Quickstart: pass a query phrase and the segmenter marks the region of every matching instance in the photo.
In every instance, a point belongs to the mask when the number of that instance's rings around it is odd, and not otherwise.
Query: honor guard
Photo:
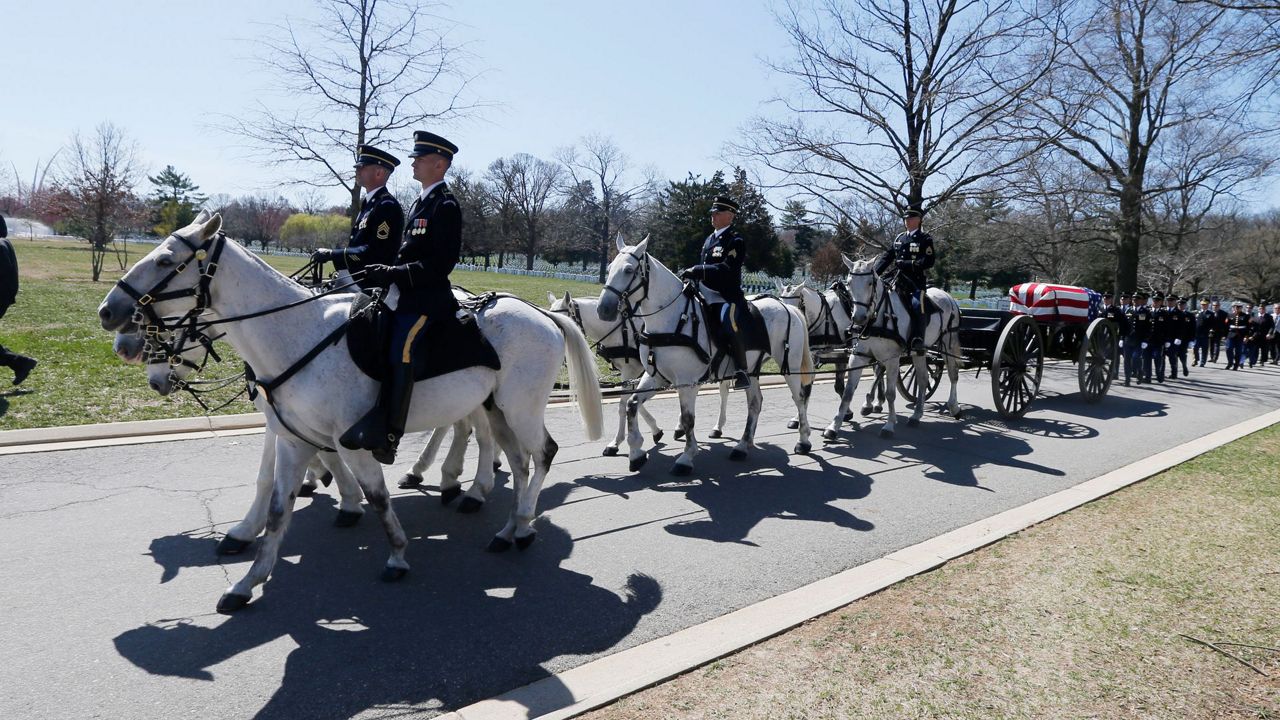
[[[403,233],[404,213],[399,201],[386,188],[389,176],[401,162],[398,158],[372,145],[360,145],[357,150],[355,166],[357,182],[364,191],[360,210],[354,219],[347,247],[343,249],[318,249],[312,255],[312,260],[321,263],[332,261],[338,270],[346,270],[357,277],[370,264],[388,265],[394,263]],[[388,287],[365,278],[360,281],[360,286],[367,290],[379,287],[386,291]]]
[[[1244,354],[1246,336],[1249,331],[1249,317],[1244,311],[1242,303],[1234,302],[1232,309],[1232,314],[1228,316],[1225,327],[1226,333],[1227,369],[1232,370],[1239,370]]]
[[[1170,360],[1174,364],[1175,378],[1178,364],[1181,364],[1183,377],[1189,376],[1189,369],[1186,361],[1188,348],[1194,341],[1195,323],[1194,316],[1186,310],[1187,298],[1178,298],[1173,313],[1176,328]]]
[[[384,464],[392,463],[409,412],[414,382],[414,358],[424,350],[422,341],[429,327],[440,322],[456,322],[457,304],[452,292],[449,276],[460,257],[462,221],[460,206],[444,181],[458,147],[442,137],[426,131],[415,131],[412,168],[414,179],[421,183],[422,191],[410,209],[403,234],[403,240],[392,264],[368,264],[365,277],[377,284],[394,284],[400,291],[392,322],[392,339],[389,356],[390,366],[377,406],[341,437],[340,442],[347,448],[372,450],[375,457]]]
[[[692,280],[719,295],[723,302],[709,304],[709,310],[717,314],[720,320],[720,340],[735,366],[734,388],[747,388],[750,384],[745,356],[745,347],[739,331],[739,323],[748,321],[748,308],[741,284],[742,267],[745,259],[745,241],[733,225],[739,206],[734,200],[726,196],[716,196],[713,200],[710,213],[713,231],[704,241],[700,255],[700,263],[683,271],[679,276],[685,280]]]
[[[3,216],[0,216],[0,319],[4,316],[11,305],[15,302],[19,287],[19,276],[16,254],[7,236],[7,228]],[[10,367],[14,373],[13,385],[20,385],[39,362],[33,358],[9,351],[0,344],[0,366]]]
[[[1102,294],[1102,316],[1112,321],[1116,326],[1118,337],[1122,339],[1128,335],[1129,329],[1128,320],[1122,308],[1112,303],[1113,293],[1107,291]],[[1125,299],[1123,295],[1121,300]]]
[[[1222,309],[1220,301],[1215,299],[1211,304],[1211,309],[1216,317],[1216,322],[1211,326],[1210,343],[1210,362],[1217,364],[1221,348],[1222,341],[1225,337],[1229,314],[1226,310]]]
[[[1209,308],[1210,301],[1203,298],[1200,302],[1200,311],[1193,317],[1194,329],[1194,349],[1193,366],[1205,367],[1209,352],[1210,338],[1217,320],[1216,313]]]
[[[1126,316],[1128,323],[1129,331],[1124,340],[1125,350],[1125,385],[1129,387],[1131,376],[1138,375],[1137,383],[1141,384],[1149,382],[1149,375],[1144,375],[1144,355],[1147,348],[1152,326],[1152,310],[1147,304],[1147,294],[1139,292],[1134,297],[1135,301]]]
[[[908,345],[913,353],[923,353],[924,349],[922,337],[924,326],[922,319],[924,296],[926,289],[926,271],[936,262],[933,237],[921,229],[923,212],[916,208],[905,210],[903,215],[906,231],[896,237],[889,250],[878,259],[874,270],[881,276],[890,275],[889,270],[897,270],[890,281],[909,313]]]
[[[1150,379],[1151,371],[1150,366],[1154,366],[1156,382],[1163,384],[1165,377],[1167,346],[1171,345],[1169,336],[1170,328],[1168,308],[1165,307],[1165,297],[1158,293],[1151,297],[1153,307],[1152,318],[1152,331],[1148,341],[1149,345],[1144,360],[1144,372]]]

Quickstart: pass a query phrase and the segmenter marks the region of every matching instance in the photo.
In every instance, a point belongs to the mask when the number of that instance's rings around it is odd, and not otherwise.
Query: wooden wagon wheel
[[[910,361],[912,356],[906,355],[900,364],[897,382],[898,391],[912,407],[917,400],[917,379],[914,372],[914,366]],[[945,359],[940,355],[934,352],[929,352],[925,357],[928,376],[928,383],[924,397],[926,401],[933,396],[939,386],[941,377],[945,368]]]
[[[1042,375],[1044,358],[1042,337],[1037,323],[1031,316],[1019,315],[1013,317],[1001,332],[991,362],[991,377],[993,397],[1000,415],[1006,418],[1015,418],[1024,415],[1037,394]]]
[[[1080,390],[1087,403],[1097,403],[1105,397],[1118,371],[1118,334],[1114,325],[1107,318],[1097,318],[1089,326],[1080,346],[1077,364]]]

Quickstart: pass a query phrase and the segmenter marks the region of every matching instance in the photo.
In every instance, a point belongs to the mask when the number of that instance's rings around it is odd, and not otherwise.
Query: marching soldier
[[[1115,324],[1119,338],[1123,339],[1128,333],[1129,329],[1128,324],[1128,320],[1122,308],[1112,304],[1113,294],[1109,291],[1102,293],[1102,316],[1110,320]],[[1120,296],[1123,301],[1125,296]]]
[[[353,220],[348,246],[344,249],[317,249],[310,258],[317,263],[332,262],[337,270],[346,270],[354,275],[364,270],[368,264],[389,265],[394,263],[403,236],[404,214],[400,203],[386,188],[389,176],[401,162],[398,158],[372,145],[359,145],[356,158],[356,181],[365,191],[360,211]],[[364,278],[359,284],[366,290],[381,287],[385,292],[388,288]]]
[[[726,196],[715,196],[711,208],[711,223],[714,231],[705,239],[700,255],[700,263],[683,271],[680,275],[683,280],[692,280],[719,295],[723,302],[710,304],[712,312],[717,312],[720,320],[720,334],[721,342],[734,364],[734,388],[748,388],[750,383],[745,356],[745,347],[739,331],[739,321],[745,322],[749,312],[741,284],[742,267],[745,260],[745,241],[733,225],[739,206],[734,200]]]
[[[1176,350],[1175,354],[1177,361],[1181,364],[1184,377],[1189,375],[1189,369],[1186,361],[1189,347],[1194,343],[1195,327],[1195,318],[1187,309],[1187,298],[1177,298],[1175,312],[1178,317],[1178,326],[1179,330],[1174,343]]]
[[[1154,365],[1156,381],[1163,384],[1165,376],[1166,347],[1170,344],[1169,335],[1169,316],[1168,311],[1164,304],[1164,295],[1157,293],[1152,298],[1152,330],[1148,341],[1149,345],[1144,356],[1144,373],[1149,383],[1151,376],[1152,365]]]
[[[1200,310],[1194,317],[1194,357],[1193,366],[1204,367],[1208,357],[1211,335],[1216,328],[1218,320],[1216,313],[1209,308],[1210,303],[1208,299],[1201,299],[1200,304]]]
[[[874,270],[883,277],[893,267],[898,271],[892,284],[909,313],[908,345],[912,353],[919,354],[924,352],[923,337],[924,325],[923,321],[924,295],[927,287],[926,272],[935,262],[933,237],[921,229],[923,212],[915,207],[905,211],[903,215],[906,231],[896,237],[889,250],[880,257]]]
[[[1252,311],[1253,307],[1249,305],[1249,331],[1246,340],[1249,367],[1253,368],[1257,363],[1260,354],[1267,342],[1267,334],[1274,329],[1274,325],[1266,312],[1264,302],[1258,314],[1254,315]]]
[[[1271,364],[1276,365],[1280,364],[1280,302],[1273,305],[1271,316],[1273,324],[1270,341],[1271,345]]]
[[[462,221],[460,206],[444,181],[458,147],[442,137],[426,131],[414,131],[413,177],[421,183],[422,191],[410,210],[400,247],[393,265],[369,264],[365,266],[366,279],[381,286],[396,285],[400,294],[393,318],[388,379],[383,384],[379,404],[339,439],[345,448],[372,450],[375,458],[385,465],[393,462],[400,437],[403,433],[412,397],[414,358],[424,350],[422,340],[430,326],[443,322],[456,322],[457,303],[452,292],[449,276],[460,257]]]
[[[1227,370],[1239,370],[1244,353],[1244,341],[1248,332],[1249,318],[1243,311],[1243,305],[1239,302],[1234,302],[1231,314],[1228,318],[1226,324],[1226,346],[1228,363]]]
[[[15,251],[7,237],[7,228],[3,216],[0,216],[0,319],[4,316],[11,305],[15,302],[19,287],[18,265]],[[14,372],[13,386],[20,385],[39,362],[33,358],[9,351],[0,344],[0,366],[10,367]]]
[[[1210,341],[1210,362],[1217,364],[1220,352],[1222,340],[1225,338],[1229,315],[1226,311],[1222,309],[1220,301],[1215,299],[1212,303],[1211,310],[1214,313],[1216,320],[1211,326]]]
[[[1129,331],[1124,340],[1125,350],[1125,386],[1129,386],[1131,377],[1138,374],[1137,384],[1150,383],[1149,372],[1144,374],[1144,356],[1149,344],[1148,340],[1150,336],[1152,325],[1152,310],[1146,303],[1147,295],[1140,292],[1135,295],[1135,303],[1131,305],[1126,317]]]

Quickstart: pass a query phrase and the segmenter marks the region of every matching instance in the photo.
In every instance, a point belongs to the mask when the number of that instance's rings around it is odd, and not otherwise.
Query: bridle
[[[620,291],[607,284],[603,286],[604,291],[613,293],[618,297],[620,312],[631,313],[632,307],[631,296],[638,292],[642,292],[643,296],[636,299],[636,304],[648,297],[650,277],[650,261],[647,252],[639,258],[629,249],[625,251],[637,260],[638,270],[624,290]]]

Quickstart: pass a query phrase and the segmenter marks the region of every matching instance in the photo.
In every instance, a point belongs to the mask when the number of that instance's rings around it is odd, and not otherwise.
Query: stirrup
[[[748,374],[742,370],[735,371],[733,388],[740,389],[750,388],[750,380]]]
[[[911,340],[910,347],[911,354],[922,355],[925,353],[925,346],[922,338],[916,337]]]

